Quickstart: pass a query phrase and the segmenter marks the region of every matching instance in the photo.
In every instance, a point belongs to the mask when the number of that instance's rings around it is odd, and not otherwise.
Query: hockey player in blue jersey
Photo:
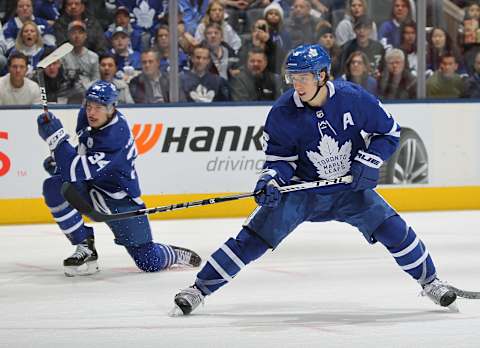
[[[210,258],[198,274],[193,285],[180,291],[175,297],[172,315],[187,315],[203,302],[205,296],[210,295],[235,277],[247,264],[263,255],[269,249],[273,249],[301,223],[305,221],[317,222],[334,220],[345,222],[358,228],[369,243],[379,242],[385,246],[400,267],[418,282],[423,289],[422,293],[441,306],[453,305],[457,295],[439,280],[431,257],[424,244],[409,225],[374,190],[377,184],[380,165],[393,154],[399,142],[400,128],[390,113],[386,111],[379,100],[357,85],[344,81],[329,81],[330,57],[320,45],[303,45],[294,49],[286,60],[286,81],[295,87],[282,95],[274,104],[267,117],[264,135],[265,167],[253,192],[263,191],[254,198],[259,205],[246,221],[237,237],[228,239]],[[351,173],[353,180],[351,184],[331,186],[281,194],[277,187],[298,182],[337,178]]]
[[[140,197],[141,193],[134,162],[137,156],[134,140],[125,116],[116,109],[117,91],[114,85],[105,81],[97,81],[87,90],[84,105],[79,111],[76,130],[79,140],[78,146],[74,147],[69,143],[67,135],[59,119],[51,113],[39,115],[37,120],[39,134],[47,142],[56,160],[50,158],[43,164],[52,176],[46,179],[43,184],[43,194],[47,205],[60,228],[76,249],[74,253],[64,261],[65,275],[69,276],[93,274],[98,271],[97,254],[94,243],[94,229],[84,224],[82,217],[73,207],[66,202],[60,192],[61,184],[65,181],[72,182],[97,209],[108,212],[120,212],[140,209],[145,206]],[[115,243],[124,246],[136,264],[138,268],[146,272],[156,272],[176,264],[199,266],[202,260],[196,253],[188,249],[153,242],[149,221],[146,216],[107,223],[115,237]]]

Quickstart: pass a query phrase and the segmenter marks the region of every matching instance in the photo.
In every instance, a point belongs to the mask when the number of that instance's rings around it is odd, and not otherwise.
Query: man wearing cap
[[[373,20],[369,17],[365,15],[358,17],[354,25],[354,29],[356,36],[356,38],[349,41],[342,47],[341,62],[341,66],[344,66],[350,54],[356,51],[360,51],[366,54],[370,62],[370,68],[372,73],[378,71],[383,64],[385,52],[383,45],[377,41],[370,39],[370,35],[372,30]]]
[[[75,86],[84,92],[95,81],[99,79],[99,72],[98,55],[84,46],[88,37],[86,24],[80,20],[73,20],[68,26],[68,35],[69,41],[74,47],[72,51],[62,58],[62,63],[68,78],[74,80],[76,84]]]
[[[141,60],[140,53],[132,49],[130,43],[130,39],[127,31],[123,26],[118,26],[112,34],[112,38],[111,42],[112,46],[111,52],[115,59],[118,71],[124,79],[128,81],[135,75],[135,71],[140,72],[141,68]]]
[[[83,21],[86,25],[87,36],[86,47],[95,52],[102,52],[106,50],[108,45],[104,35],[104,31],[98,20],[92,16],[87,16],[86,9],[86,0],[65,0],[63,10],[61,15],[56,22],[54,26],[57,43],[61,43],[67,41],[69,32],[68,29],[70,23],[75,20]]]
[[[130,13],[127,7],[123,6],[120,6],[116,8],[114,15],[114,23],[111,24],[105,32],[105,36],[108,41],[111,42],[112,36],[115,30],[119,27],[123,27],[129,35],[130,39],[130,43],[133,50],[139,52],[143,51],[142,42],[142,31],[138,28],[131,25],[130,21]]]

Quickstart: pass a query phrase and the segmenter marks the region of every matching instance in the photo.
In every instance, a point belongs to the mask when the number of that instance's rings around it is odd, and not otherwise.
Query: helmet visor
[[[285,80],[287,84],[292,84],[296,83],[303,84],[308,84],[318,80],[318,75],[313,73],[314,72],[286,72],[285,75]]]

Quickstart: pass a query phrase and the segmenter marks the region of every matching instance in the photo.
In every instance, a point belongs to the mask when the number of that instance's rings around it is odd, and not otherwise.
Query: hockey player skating
[[[64,260],[65,275],[69,276],[93,274],[99,270],[97,263],[98,256],[95,248],[93,228],[85,225],[81,215],[67,203],[61,194],[60,189],[63,181],[72,182],[95,207],[105,212],[121,212],[135,210],[144,207],[134,163],[137,156],[134,140],[125,116],[116,109],[118,93],[114,85],[105,81],[97,81],[87,90],[84,105],[79,111],[76,129],[80,144],[75,148],[69,143],[67,135],[59,119],[51,113],[39,115],[37,120],[39,134],[48,144],[55,158],[49,157],[43,165],[52,176],[46,179],[43,184],[43,194],[47,205],[60,228],[76,249],[72,255]],[[149,221],[146,215],[125,220],[107,222],[115,237],[115,243],[124,246],[135,262],[138,268],[146,272],[156,272],[176,264],[199,266],[202,260],[196,253],[188,249],[153,242]]]
[[[256,185],[254,192],[264,190],[254,198],[259,206],[246,221],[237,237],[228,239],[211,257],[198,274],[193,285],[180,291],[174,298],[175,306],[171,314],[190,314],[204,299],[234,278],[247,264],[263,255],[269,249],[273,249],[303,221],[317,222],[334,220],[348,223],[358,228],[369,243],[379,242],[385,246],[400,267],[418,282],[423,289],[422,293],[441,306],[455,306],[456,294],[438,279],[434,264],[428,250],[410,226],[373,190],[377,185],[380,165],[394,153],[399,143],[400,127],[377,99],[359,86],[345,81],[329,82],[330,57],[320,45],[302,45],[293,50],[287,58],[286,67],[286,81],[294,87],[279,98],[269,112],[265,126],[264,149],[266,156],[265,168]],[[338,178],[349,173],[353,176],[353,183],[281,194],[277,187],[297,181],[309,181]]]

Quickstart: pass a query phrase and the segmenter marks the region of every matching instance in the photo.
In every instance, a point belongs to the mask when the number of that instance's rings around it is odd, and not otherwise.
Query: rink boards
[[[157,206],[240,192],[251,191],[264,160],[261,144],[262,127],[269,109],[269,105],[218,105],[214,106],[186,105],[181,106],[147,107],[119,107],[128,119],[135,138],[139,155],[137,167],[145,200],[148,206]],[[427,184],[415,185],[381,185],[378,190],[393,207],[403,211],[469,209],[480,209],[480,139],[480,119],[478,115],[479,103],[439,103],[411,103],[387,104],[386,108],[391,112],[402,127],[413,130],[427,153]],[[47,176],[42,167],[43,160],[49,153],[46,145],[37,135],[36,118],[40,109],[2,109],[0,113],[0,217],[0,223],[36,223],[52,221],[41,197],[42,182]],[[227,217],[246,216],[255,207],[252,199],[195,208],[150,216],[156,218]],[[58,108],[52,110],[63,122],[70,134],[74,134],[77,109]],[[410,152],[407,141],[405,149]]]

